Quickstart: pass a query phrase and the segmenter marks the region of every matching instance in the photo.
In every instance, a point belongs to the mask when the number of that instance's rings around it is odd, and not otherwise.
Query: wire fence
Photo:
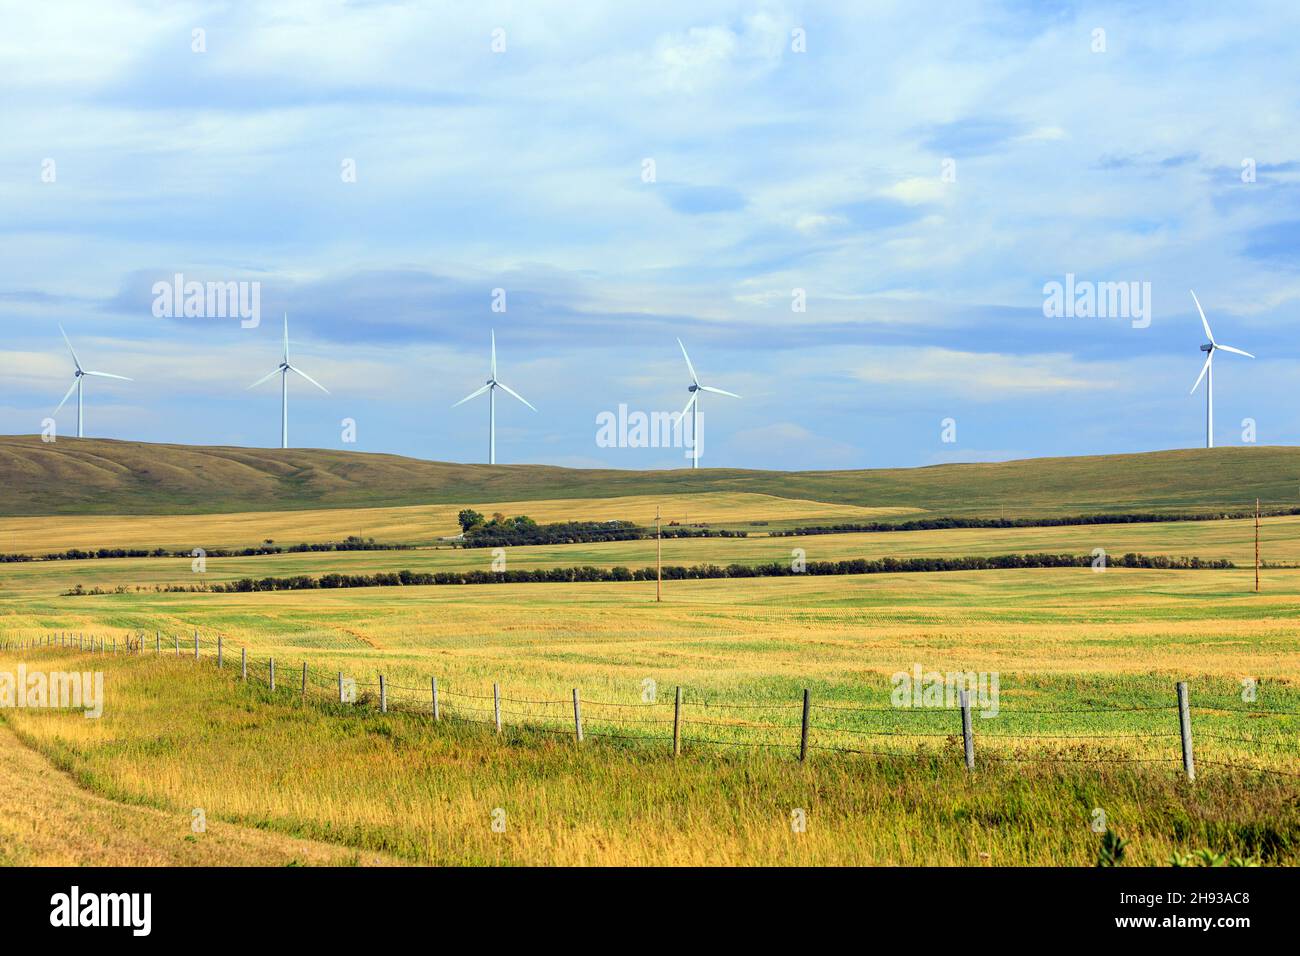
[[[432,677],[423,682],[404,674],[398,682],[380,674],[364,677],[250,653],[247,648],[195,633],[190,636],[138,634],[124,639],[62,633],[3,640],[5,650],[67,649],[83,653],[184,658],[228,670],[242,680],[317,703],[427,716],[434,720],[484,725],[499,733],[526,731],[583,740],[610,740],[660,748],[675,755],[696,747],[785,753],[806,761],[813,751],[903,760],[964,758],[968,770],[983,762],[998,764],[1053,763],[1166,765],[1194,779],[1198,766],[1249,772],[1289,780],[1300,780],[1300,707],[1249,707],[1217,703],[1193,705],[1185,682],[1168,704],[1143,704],[997,708],[989,715],[971,691],[959,692],[951,706],[906,707],[838,701],[816,701],[807,689],[799,700],[705,697],[677,687],[670,699],[622,701],[586,697],[576,689],[562,697],[506,695],[498,681],[488,687],[460,689]]]

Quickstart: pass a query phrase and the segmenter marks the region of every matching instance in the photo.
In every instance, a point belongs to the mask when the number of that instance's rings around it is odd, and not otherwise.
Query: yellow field
[[[118,641],[144,638],[145,655],[102,657],[60,650],[0,651],[1,671],[23,659],[105,667],[109,695],[102,720],[33,710],[0,712],[0,750],[14,770],[0,790],[0,862],[342,862],[642,864],[1090,864],[1097,850],[1086,814],[1101,805],[1132,845],[1132,861],[1157,864],[1201,846],[1281,864],[1300,861],[1300,810],[1294,802],[1300,722],[1300,571],[1266,567],[1260,594],[1253,593],[1253,522],[1210,522],[663,541],[666,564],[787,561],[796,547],[811,561],[856,557],[1124,551],[1233,559],[1237,570],[1060,569],[670,581],[656,604],[653,582],[396,587],[242,593],[158,592],[156,586],[265,576],[485,567],[491,551],[442,548],[209,559],[205,575],[192,574],[188,559],[115,559],[0,564],[0,640],[74,632]],[[70,518],[5,519],[6,551],[112,546],[192,547],[191,532],[213,547],[365,535],[394,541],[433,540],[455,523],[455,505],[221,516],[85,519],[95,538],[84,541]],[[917,667],[998,674],[1002,712],[977,724],[979,774],[964,773],[954,711],[891,709],[891,676]],[[834,506],[749,495],[706,495],[677,500],[678,520],[721,522],[871,520]],[[506,549],[509,567],[653,565],[655,541]],[[551,520],[610,516],[645,521],[659,497],[474,506]],[[1190,681],[1202,778],[1192,790],[1180,776],[1173,682]],[[1263,525],[1264,558],[1300,562],[1300,518],[1270,518]],[[685,688],[684,755],[670,757],[665,707],[675,687]],[[796,763],[802,689],[814,700],[808,765]],[[85,834],[90,850],[69,855],[42,834],[52,827]],[[589,741],[577,750],[572,737],[572,689],[580,689]],[[204,806],[215,828],[194,842],[185,835],[191,808]],[[338,672],[358,681],[357,704],[331,703]],[[430,678],[437,677],[447,720],[435,725],[428,714]],[[505,697],[501,737],[489,727],[494,682]],[[791,807],[808,810],[809,832],[791,835]],[[393,714],[377,714],[377,677],[383,674]],[[248,684],[235,680],[241,648],[253,661]],[[512,822],[503,836],[488,825],[499,807]],[[222,635],[226,670],[212,668],[215,636]],[[203,665],[193,663],[193,631],[201,632]],[[1245,678],[1258,683],[1258,702],[1242,698]],[[280,679],[274,695],[266,685],[272,656]],[[51,798],[19,807],[34,786]],[[66,596],[75,583],[106,593]],[[302,665],[310,667],[308,697],[301,695]]]
[[[282,545],[340,540],[352,534],[390,543],[428,544],[460,531],[456,514],[466,506],[489,516],[498,511],[509,516],[525,514],[542,523],[572,520],[627,520],[651,525],[658,505],[663,523],[724,523],[797,521],[815,523],[867,521],[920,511],[901,507],[872,508],[746,493],[703,493],[699,494],[560,499],[539,501],[507,501],[489,504],[330,509],[202,515],[0,517],[0,552],[35,553],[104,547],[181,549],[256,546],[269,538]]]

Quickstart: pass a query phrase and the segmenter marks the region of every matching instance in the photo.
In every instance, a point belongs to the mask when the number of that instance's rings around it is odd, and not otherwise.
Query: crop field
[[[35,554],[110,546],[127,548],[154,547],[177,550],[256,547],[268,539],[283,544],[339,541],[352,534],[386,543],[430,545],[460,532],[456,514],[465,505],[445,504],[383,508],[353,508],[205,515],[73,516],[0,518],[0,551]],[[765,529],[813,523],[862,522],[918,513],[917,509],[865,507],[824,503],[759,494],[718,492],[695,495],[641,496],[498,502],[472,505],[484,514],[528,515],[539,522],[630,520],[650,527],[659,506],[662,523],[704,523],[727,527],[760,526]]]
[[[1246,570],[1254,561],[1254,522],[1234,520],[1027,528],[857,533],[770,537],[761,530],[745,538],[680,538],[661,541],[665,565],[790,563],[797,549],[807,561],[831,561],[855,558],[988,556],[1021,553],[1090,555],[1099,547],[1113,559],[1128,553],[1229,560]],[[22,596],[24,602],[56,597],[77,585],[90,589],[179,587],[227,582],[243,578],[282,577],[327,573],[369,574],[407,569],[420,572],[488,569],[495,556],[491,548],[462,549],[446,544],[411,550],[291,553],[249,557],[207,558],[203,574],[194,574],[190,557],[27,562],[5,566],[0,610],[8,596]],[[506,567],[516,569],[583,566],[644,568],[655,565],[655,540],[505,548]],[[1260,530],[1261,552],[1266,564],[1300,566],[1300,516],[1264,518]],[[162,518],[133,519],[161,526],[155,539],[142,535],[132,546],[149,547],[173,534]],[[44,532],[38,528],[28,537],[13,537],[12,548],[40,554],[47,548],[33,544]],[[182,523],[210,519],[184,516],[169,520]],[[243,517],[231,516],[234,525]]]
[[[851,505],[737,490],[677,494],[233,513],[11,517],[0,520],[1,551],[39,554],[70,547],[213,547],[337,540],[348,533],[423,546],[411,550],[301,553],[211,559],[195,574],[187,557],[36,561],[0,565],[0,671],[22,663],[106,671],[104,717],[40,710],[0,710],[0,749],[12,756],[13,777],[0,792],[2,862],[621,864],[1093,864],[1099,847],[1090,822],[1098,809],[1129,843],[1129,862],[1160,864],[1198,849],[1268,864],[1300,863],[1300,646],[1300,517],[1263,520],[1261,592],[1255,593],[1253,520],[775,536],[770,530],[909,514],[906,505]],[[464,505],[547,520],[649,519],[658,503],[665,519],[749,528],[750,537],[663,540],[665,565],[747,564],[856,558],[1124,552],[1232,560],[1236,569],[1154,570],[1108,567],[668,581],[657,604],[654,582],[452,585],[238,593],[161,591],[260,576],[488,569],[493,550],[435,546]],[[953,702],[901,707],[893,694],[900,674],[996,675],[997,699],[981,698],[973,719],[977,770],[964,769],[960,715]],[[509,568],[654,566],[654,540],[505,548]],[[1189,682],[1198,779],[1184,779],[1174,682]],[[18,644],[71,633],[95,640],[95,652]],[[90,834],[80,851],[35,835],[62,824]],[[807,760],[799,761],[803,691],[811,701]],[[214,823],[196,842],[186,827],[194,807]],[[38,811],[18,803],[35,786],[53,795]],[[578,689],[586,740],[574,742],[573,690]],[[356,701],[338,702],[337,676],[356,683]],[[502,696],[502,733],[494,731],[493,684]],[[682,753],[672,757],[673,716],[680,714]],[[432,721],[431,680],[437,678],[442,720]],[[503,834],[490,826],[498,809],[511,821]],[[791,831],[794,810],[807,816],[807,832]],[[379,713],[380,675],[389,712]]]

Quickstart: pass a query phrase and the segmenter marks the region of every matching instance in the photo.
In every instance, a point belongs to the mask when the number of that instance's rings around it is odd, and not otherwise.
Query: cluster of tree
[[[485,522],[477,512],[461,511],[460,518],[464,534],[460,545],[466,548],[485,548],[530,545],[583,543],[639,539],[641,532],[635,524],[625,521],[572,521],[541,525],[527,515],[508,518],[500,514]]]
[[[377,543],[374,538],[365,539],[359,536],[349,536],[341,542],[303,543],[287,546],[279,546],[269,542],[259,546],[240,549],[206,548],[203,552],[208,557],[243,557],[305,552],[321,552],[373,550],[411,550],[415,545]],[[38,559],[47,561],[159,557],[189,558],[193,556],[192,550],[169,551],[163,548],[145,549],[115,548],[102,548],[94,550],[71,549],[61,552],[47,553]],[[38,560],[30,555],[14,554],[0,554],[0,563]]]
[[[1173,522],[1222,520],[1254,518],[1254,511],[1223,513],[1121,513],[1057,517],[1019,518],[969,518],[947,517],[920,518],[897,522],[867,522],[801,527],[790,530],[769,532],[772,537],[846,533],[963,529],[986,529]],[[1300,507],[1260,512],[1263,517],[1300,515]]]
[[[540,524],[526,515],[509,518],[497,512],[490,520],[472,509],[464,509],[457,516],[464,533],[460,546],[466,548],[487,548],[532,545],[571,544],[645,539],[654,537],[654,530],[623,520],[597,521],[574,521]],[[720,537],[746,537],[746,531],[713,530],[704,526],[691,528],[678,526],[664,529],[663,536],[667,538]]]
[[[184,591],[206,590],[221,593],[429,585],[457,585],[514,583],[561,583],[651,581],[657,576],[655,568],[600,567],[584,566],[543,569],[522,569],[497,572],[483,570],[423,572],[407,570],[354,575],[331,573],[315,578],[308,576],[252,578],[206,586],[178,585],[165,590]],[[1094,563],[1091,555],[1049,554],[1013,554],[996,556],[888,558],[809,562],[801,566],[784,562],[749,565],[734,564],[726,565],[663,566],[663,577],[669,580],[910,573],[1039,568],[1090,567]],[[1160,569],[1233,569],[1232,561],[1129,553],[1108,562],[1113,567]]]

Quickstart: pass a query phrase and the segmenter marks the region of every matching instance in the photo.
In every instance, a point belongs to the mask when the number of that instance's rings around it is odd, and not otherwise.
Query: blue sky
[[[5,4],[0,102],[0,433],[36,433],[72,379],[56,323],[65,325],[85,365],[134,377],[135,383],[90,383],[86,434],[139,440],[265,446],[279,444],[276,386],[245,387],[277,364],[280,313],[289,312],[295,359],[332,394],[291,381],[291,443],[474,462],[485,457],[486,402],[449,408],[486,379],[489,329],[496,329],[502,378],[540,409],[498,402],[498,461],[643,468],[683,466],[681,450],[598,447],[596,416],[604,410],[679,410],[689,381],[674,338],[683,338],[703,379],[745,397],[708,399],[704,465],[770,468],[876,467],[1193,447],[1203,443],[1204,397],[1190,395],[1204,340],[1188,289],[1195,288],[1219,339],[1260,356],[1215,359],[1216,444],[1240,444],[1247,416],[1264,445],[1299,442],[1297,302],[1300,296],[1300,58],[1293,56],[1300,11],[1294,4],[1004,2],[740,3],[477,3],[161,4]],[[188,279],[261,283],[262,325],[247,330],[230,318],[155,318],[151,286],[179,272]],[[1151,283],[1151,320],[1044,317],[1044,285],[1070,274],[1087,281]],[[60,435],[76,431],[71,405],[58,415]],[[357,443],[342,442],[341,419],[357,420]],[[957,442],[941,441],[941,420],[956,419]],[[506,312],[493,313],[493,289],[505,289]]]

